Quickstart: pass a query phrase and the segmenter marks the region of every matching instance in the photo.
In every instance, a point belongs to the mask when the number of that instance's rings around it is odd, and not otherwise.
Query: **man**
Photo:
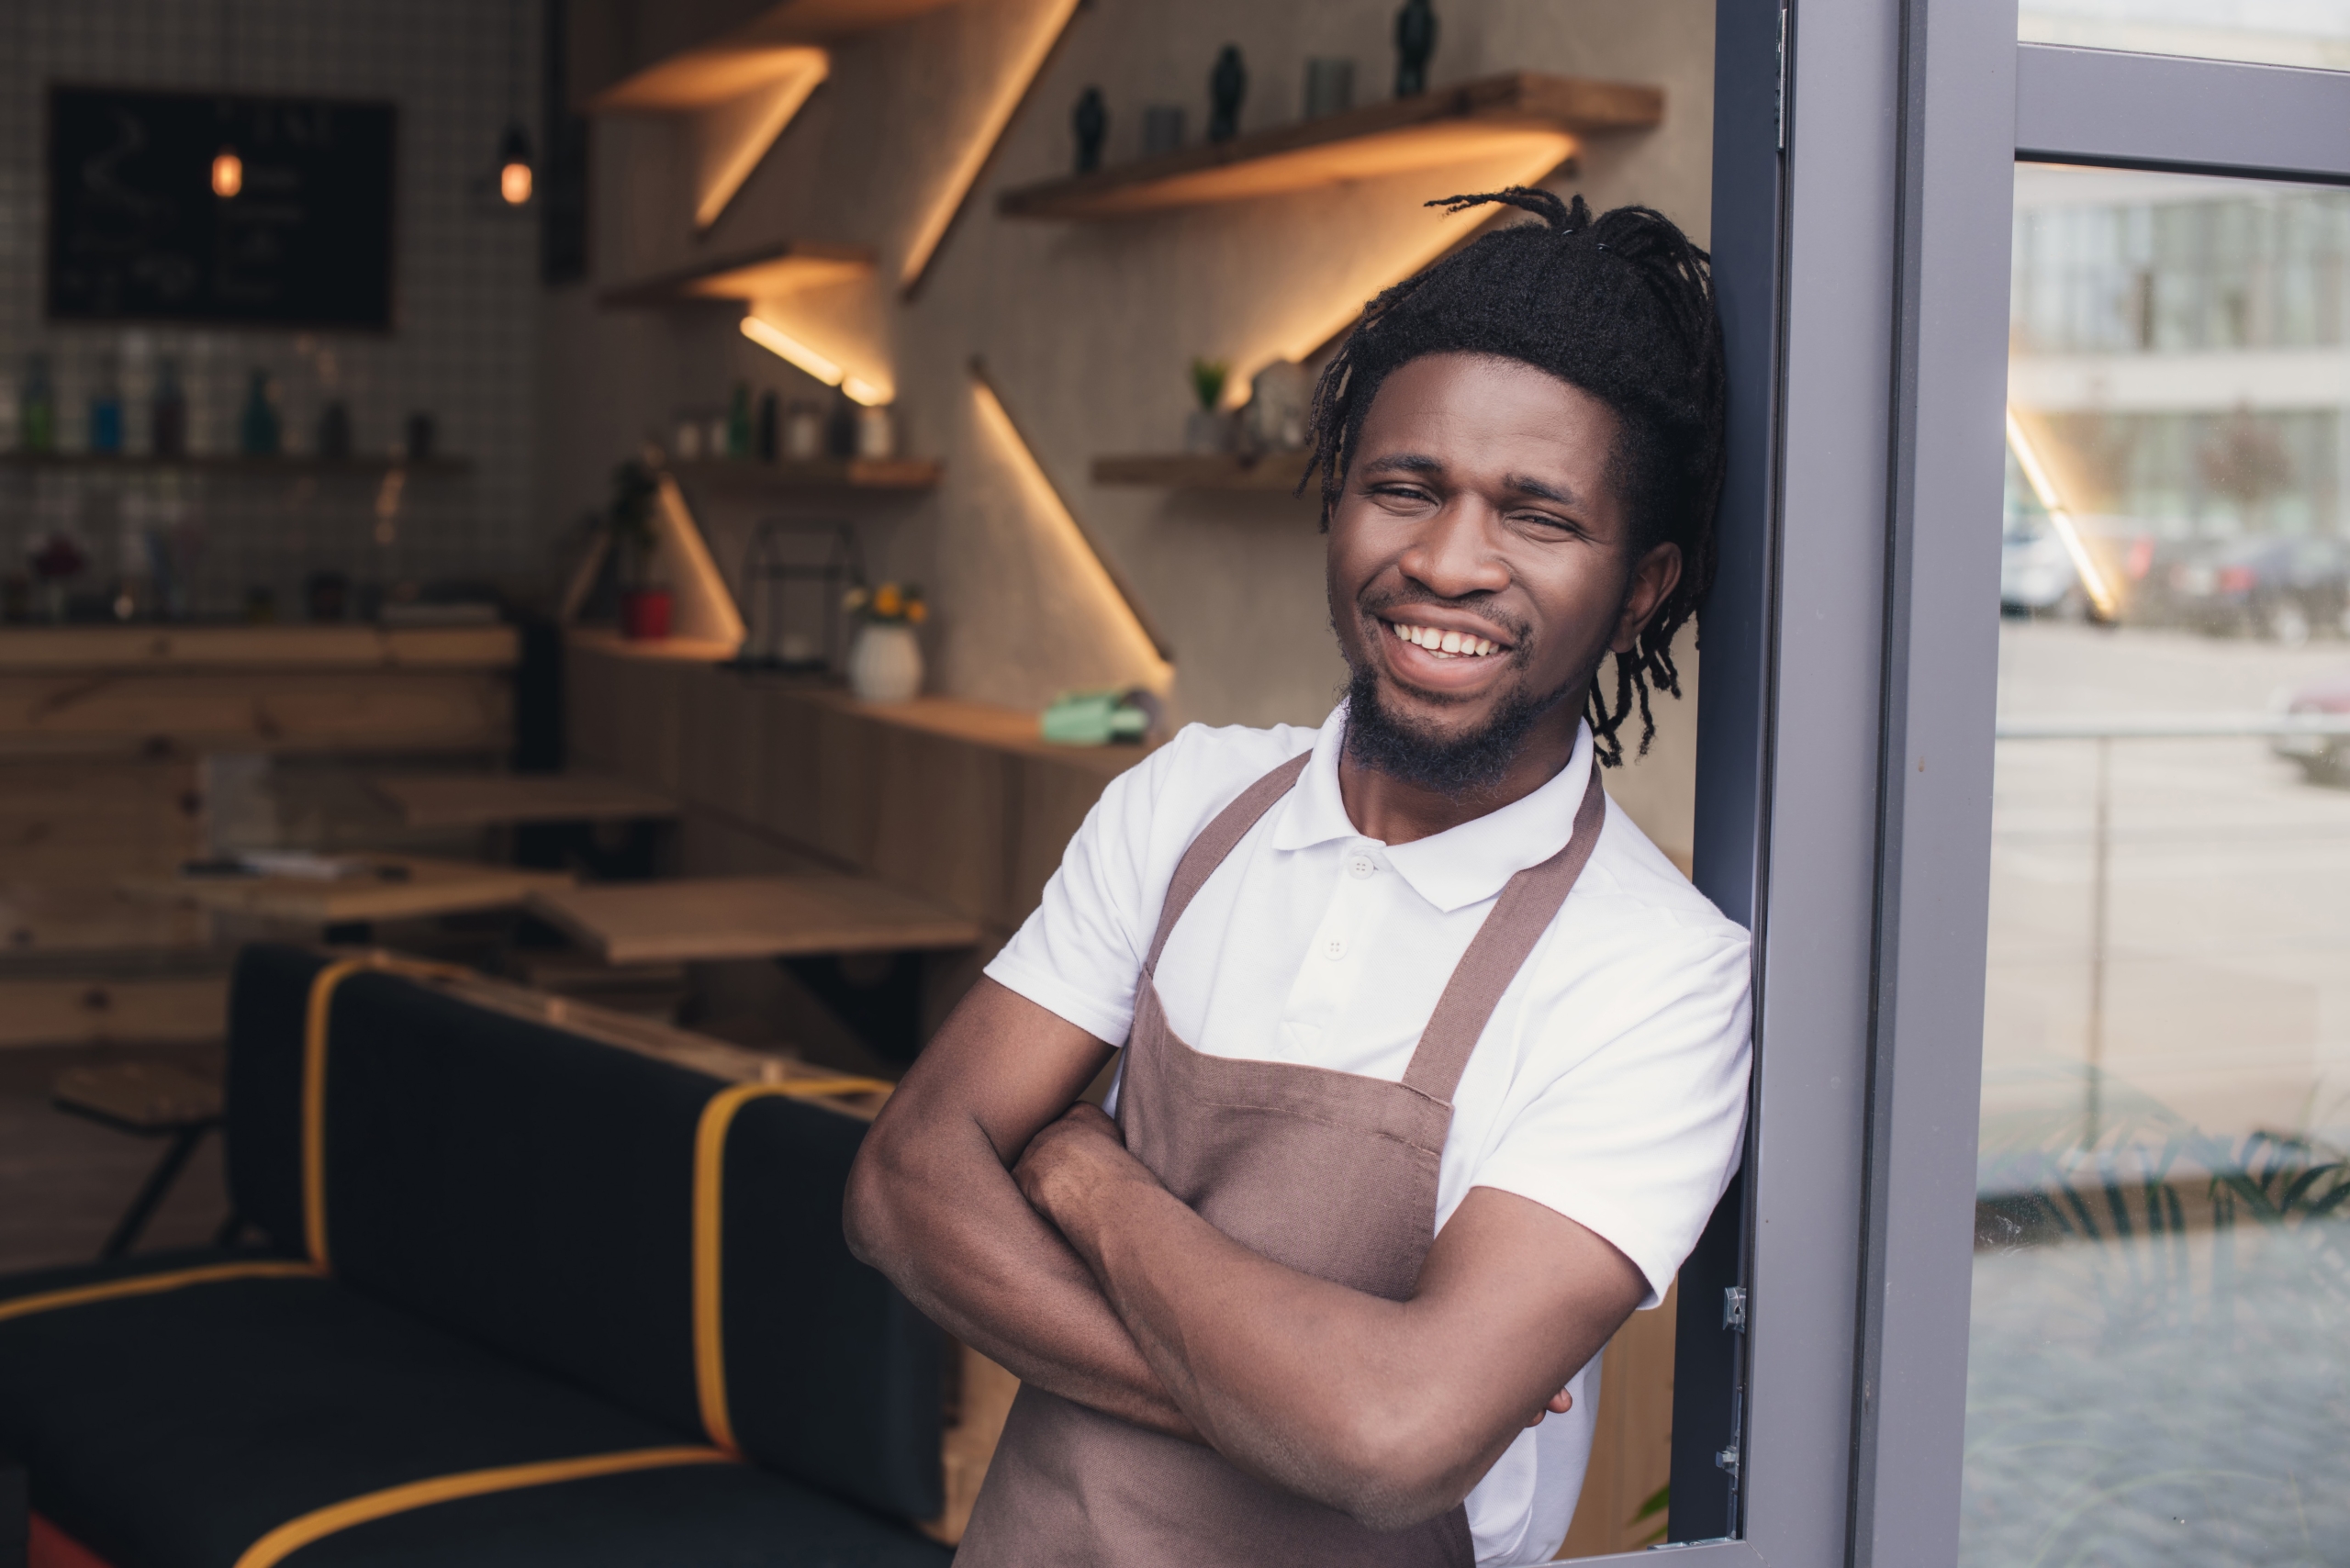
[[[1636,700],[1648,739],[1650,682],[1679,694],[1669,647],[1709,579],[1722,459],[1720,352],[1706,258],[1661,216],[1515,189],[1494,196],[1545,220],[1497,230],[1376,300],[1319,384],[1314,428],[1328,542],[1328,607],[1352,679],[1321,730],[1187,729],[1105,791],[1031,918],[933,1041],[867,1137],[848,1195],[851,1243],[943,1326],[1024,1380],[959,1553],[966,1564],[1517,1564],[1549,1559],[1566,1532],[1592,1440],[1596,1352],[1634,1308],[1657,1304],[1737,1166],[1747,1081],[1748,943],[1606,800],[1596,780]],[[1111,1116],[1076,1102],[1117,1043],[1124,1043]]]

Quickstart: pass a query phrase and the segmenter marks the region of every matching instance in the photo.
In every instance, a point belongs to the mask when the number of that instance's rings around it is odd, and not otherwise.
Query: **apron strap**
[[[1566,845],[1550,859],[1517,872],[1507,882],[1447,983],[1402,1081],[1406,1087],[1448,1104],[1495,1006],[1565,900],[1591,856],[1605,820],[1606,801],[1595,758],[1589,781]]]
[[[1282,763],[1263,776],[1224,809],[1193,841],[1177,865],[1162,906],[1162,913],[1143,969],[1145,976],[1155,975],[1156,965],[1178,919],[1211,875],[1272,805],[1292,789],[1313,756],[1310,750]]]

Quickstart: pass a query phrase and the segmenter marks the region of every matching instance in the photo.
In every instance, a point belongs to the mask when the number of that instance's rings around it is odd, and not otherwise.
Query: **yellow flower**
[[[919,625],[925,621],[927,612],[925,604],[918,599],[908,601],[905,610],[906,619],[912,623]]]
[[[894,618],[901,612],[902,598],[899,587],[893,583],[885,583],[873,593],[872,608],[875,614],[884,618]]]

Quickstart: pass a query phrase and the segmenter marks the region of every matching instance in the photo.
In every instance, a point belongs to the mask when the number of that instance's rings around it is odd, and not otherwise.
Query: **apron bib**
[[[1289,1268],[1394,1301],[1409,1298],[1433,1238],[1441,1152],[1451,1117],[1450,1098],[1491,1013],[1581,874],[1604,821],[1605,801],[1595,764],[1567,846],[1550,859],[1513,875],[1449,980],[1401,1082],[1296,1064],[1216,1057],[1192,1048],[1169,1027],[1155,985],[1155,967],[1178,918],[1220,863],[1304,771],[1311,754],[1291,759],[1252,785],[1202,832],[1179,863],[1141,978],[1134,1025],[1121,1062],[1118,1118],[1127,1148],[1179,1198],[1234,1240]],[[1024,1383],[1017,1395],[957,1553],[958,1568],[1192,1568],[1258,1564],[1277,1568],[1474,1568],[1465,1505],[1405,1530],[1382,1531],[1245,1473],[1205,1446],[1152,1432]]]

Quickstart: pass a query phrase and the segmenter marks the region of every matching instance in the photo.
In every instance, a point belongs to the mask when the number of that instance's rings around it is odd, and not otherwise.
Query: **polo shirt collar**
[[[1513,874],[1551,857],[1568,844],[1591,772],[1593,742],[1587,724],[1579,724],[1574,749],[1566,767],[1537,790],[1501,809],[1427,838],[1381,848],[1385,859],[1422,898],[1447,913],[1496,896]],[[1279,807],[1268,842],[1276,850],[1294,851],[1335,841],[1366,841],[1347,813],[1338,781],[1338,762],[1346,734],[1347,704],[1342,701],[1321,725],[1307,768]]]

